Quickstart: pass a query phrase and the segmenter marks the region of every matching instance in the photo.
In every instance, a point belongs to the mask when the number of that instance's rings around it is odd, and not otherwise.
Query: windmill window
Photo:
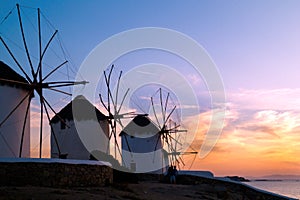
[[[61,129],[66,129],[66,123],[62,121],[61,122]]]

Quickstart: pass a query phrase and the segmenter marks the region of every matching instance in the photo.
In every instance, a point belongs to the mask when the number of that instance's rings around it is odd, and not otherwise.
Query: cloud
[[[186,75],[188,80],[189,80],[191,84],[196,85],[196,86],[202,84],[203,86],[204,82],[200,75],[199,74],[191,73],[193,74],[188,74]]]
[[[244,129],[250,131],[257,132],[261,132],[269,134],[277,138],[280,138],[280,136],[276,134],[276,130],[275,128],[262,125],[256,125],[252,124],[254,125],[242,126],[236,128]]]
[[[300,110],[300,88],[290,89],[292,88],[281,88],[283,89],[261,90],[254,90],[240,89],[237,91],[231,91],[227,92],[228,101],[234,105],[238,108],[254,110]]]
[[[207,168],[213,171],[217,174],[228,173],[229,169],[236,174],[253,174],[282,173],[287,170],[292,173],[299,173],[300,158],[297,157],[300,153],[300,108],[299,104],[296,100],[300,98],[300,89],[280,89],[276,90],[243,90],[229,93],[226,104],[226,116],[222,133],[214,148],[210,154],[203,159],[197,158],[192,169],[203,169]],[[198,125],[192,146],[199,151],[211,122],[212,110],[207,110],[185,120],[188,130],[194,130],[196,123]]]
[[[241,129],[251,131],[255,133],[261,133],[263,132],[280,138],[280,137],[292,132],[296,129],[300,127],[300,111],[287,111],[267,110],[262,110],[258,111],[252,111],[252,114],[248,114],[250,115],[242,121],[240,121],[234,125],[237,129]]]

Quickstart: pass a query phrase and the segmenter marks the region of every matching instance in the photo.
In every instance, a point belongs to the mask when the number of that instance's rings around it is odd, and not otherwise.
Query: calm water
[[[295,198],[300,199],[300,181],[295,181],[291,180],[293,181],[257,181],[247,182],[246,184],[250,185],[257,188],[268,191],[286,196]]]

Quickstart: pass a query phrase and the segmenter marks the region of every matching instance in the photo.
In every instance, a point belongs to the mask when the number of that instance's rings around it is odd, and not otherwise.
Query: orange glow
[[[256,112],[253,118],[243,122],[237,123],[233,127],[228,118],[221,136],[213,150],[208,156],[203,159],[197,158],[192,167],[193,170],[210,170],[217,176],[233,175],[248,176],[260,176],[274,174],[300,174],[300,146],[299,121],[292,112],[285,112],[281,113],[269,110]],[[208,126],[207,123],[199,127],[196,141],[192,144],[199,149],[203,138]],[[208,112],[199,117],[204,121],[208,122],[207,118],[209,117]],[[192,158],[191,156],[187,159],[187,167],[190,163]],[[229,112],[229,116],[236,116]]]

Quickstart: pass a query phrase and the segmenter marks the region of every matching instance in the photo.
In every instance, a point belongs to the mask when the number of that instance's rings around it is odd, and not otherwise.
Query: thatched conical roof
[[[74,120],[73,111],[73,106],[74,106],[82,111],[79,116],[76,116],[76,120],[82,121],[80,120],[86,120],[93,119],[93,113],[94,111],[96,115],[99,122],[108,118],[102,113],[91,103],[84,97],[84,96],[80,95],[76,97],[68,104],[62,109],[51,119],[51,123],[56,123],[60,121],[60,117],[61,118],[65,120]]]

